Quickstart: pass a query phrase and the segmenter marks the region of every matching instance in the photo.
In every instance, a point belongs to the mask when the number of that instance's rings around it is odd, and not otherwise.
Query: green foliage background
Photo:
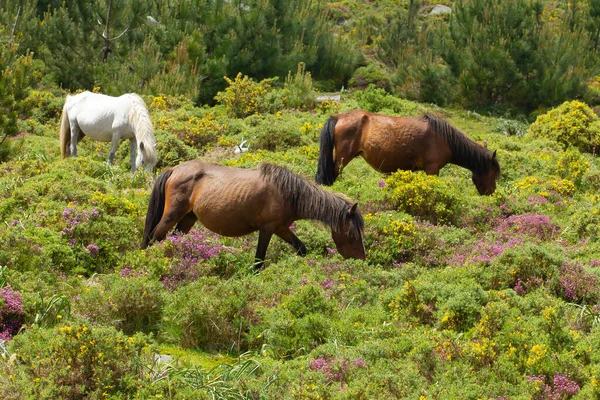
[[[0,328],[17,318],[20,329],[10,341],[0,340],[0,398],[256,398],[581,399],[600,398],[600,243],[598,239],[600,163],[596,157],[600,84],[597,76],[598,2],[446,1],[453,15],[429,15],[432,6],[418,1],[183,1],[178,2],[113,0],[110,33],[111,51],[103,64],[103,33],[109,2],[47,1],[5,1],[0,3],[0,90],[2,101],[0,163]],[[343,260],[335,250],[328,230],[315,222],[297,221],[293,228],[309,249],[307,257],[299,258],[285,242],[272,240],[265,269],[256,275],[251,270],[257,237],[221,238],[199,226],[187,236],[174,236],[146,250],[138,250],[148,199],[155,175],[142,171],[129,174],[127,142],[120,144],[115,165],[106,165],[108,145],[83,139],[76,159],[61,160],[57,137],[62,106],[67,93],[88,89],[115,95],[130,91],[142,93],[155,127],[159,160],[156,172],[193,158],[248,169],[270,161],[310,179],[315,176],[320,129],[331,114],[357,108],[393,115],[417,115],[425,111],[438,113],[475,140],[496,151],[503,171],[493,196],[479,197],[467,170],[449,164],[438,177],[403,171],[387,176],[375,172],[360,158],[351,162],[331,189],[358,201],[365,220],[366,261]],[[322,91],[336,91],[341,100],[315,101]],[[250,151],[237,155],[233,149],[244,140]]]

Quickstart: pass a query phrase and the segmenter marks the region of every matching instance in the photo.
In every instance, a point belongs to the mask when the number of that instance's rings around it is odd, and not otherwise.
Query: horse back
[[[119,131],[122,138],[130,138],[134,135],[129,123],[129,115],[133,104],[131,99],[126,95],[115,97],[89,92],[84,92],[73,96],[68,96],[65,105],[70,122],[76,124],[84,134],[95,140],[102,141],[110,141],[114,132]]]
[[[189,198],[189,210],[194,212],[200,222],[207,228],[219,234],[226,236],[242,236],[263,228],[268,225],[278,225],[280,217],[280,208],[285,204],[284,200],[273,187],[261,177],[260,171],[253,169],[239,169],[206,163],[197,160],[180,164],[174,171],[171,178],[173,184],[171,188],[173,192],[172,197]]]
[[[381,172],[390,173],[399,169],[406,170],[427,170],[429,164],[445,164],[451,155],[447,150],[447,144],[429,128],[428,122],[423,117],[396,117],[370,113],[362,120],[361,147],[361,154],[372,167]]]

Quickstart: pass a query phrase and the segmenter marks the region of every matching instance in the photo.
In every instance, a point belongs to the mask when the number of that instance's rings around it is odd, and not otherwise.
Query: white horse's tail
[[[155,142],[153,126],[148,111],[142,98],[138,95],[134,93],[129,93],[133,100],[132,111],[130,114],[130,122],[134,129],[139,151],[141,151],[143,155],[143,163],[149,170],[153,169],[157,162],[156,144]]]
[[[66,101],[63,107],[61,122],[60,129],[60,142],[61,154],[63,159],[69,154],[68,147],[70,146],[71,136],[71,130],[66,108]]]

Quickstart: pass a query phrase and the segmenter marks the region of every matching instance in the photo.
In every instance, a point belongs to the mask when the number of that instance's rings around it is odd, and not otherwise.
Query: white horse
[[[140,166],[144,166],[147,170],[152,171],[157,162],[156,147],[153,128],[148,111],[142,98],[134,93],[125,94],[119,97],[115,97],[89,92],[85,92],[72,96],[67,96],[62,115],[60,134],[60,141],[62,157],[70,156],[77,157],[76,145],[85,135],[95,140],[105,142],[111,142],[111,146],[108,159],[109,164],[113,163],[115,153],[121,139],[130,139],[130,155],[132,172],[136,171]]]

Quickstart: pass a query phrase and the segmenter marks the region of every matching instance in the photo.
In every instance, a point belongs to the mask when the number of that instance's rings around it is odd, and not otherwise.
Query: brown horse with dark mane
[[[322,129],[320,137],[320,153],[316,178],[317,184],[332,185],[342,169],[355,157],[361,156],[376,170],[385,173],[390,173],[400,170],[423,170],[428,174],[437,175],[440,169],[450,163],[472,170],[472,180],[480,195],[491,195],[495,190],[500,170],[495,151],[493,153],[470,139],[460,131],[441,118],[428,113],[417,117],[398,117],[375,114],[360,110],[352,110],[329,118]]]
[[[233,168],[192,160],[166,170],[156,180],[150,198],[141,247],[146,248],[153,242],[163,240],[172,227],[186,234],[198,220],[208,229],[223,236],[238,237],[258,231],[259,235],[256,253],[256,268],[262,267],[271,237],[275,234],[293,246],[299,255],[306,255],[306,247],[289,228],[294,221],[304,219],[319,220],[332,229],[332,236],[338,251],[345,258],[366,259],[363,241],[364,222],[356,204],[351,202],[344,196],[326,191],[281,167],[265,163],[257,169],[245,169]]]

